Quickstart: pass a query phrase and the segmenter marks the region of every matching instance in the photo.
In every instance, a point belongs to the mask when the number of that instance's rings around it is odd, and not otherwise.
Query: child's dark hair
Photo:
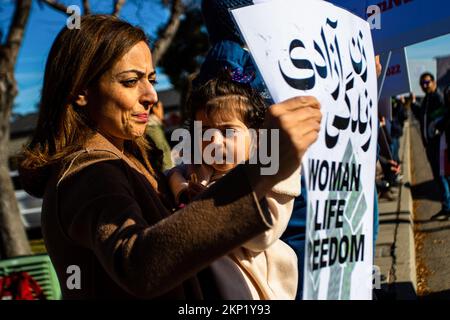
[[[429,72],[424,72],[420,77],[420,82],[422,82],[426,77],[430,77],[431,81],[435,81],[435,78],[433,74]]]
[[[204,111],[208,117],[219,117],[223,119],[230,119],[230,117],[236,117],[242,121],[247,127],[257,129],[262,126],[267,106],[260,94],[247,83],[241,83],[231,80],[231,76],[225,70],[216,77],[199,86],[192,89],[187,100],[187,105],[190,115],[190,121],[191,127],[198,111]]]

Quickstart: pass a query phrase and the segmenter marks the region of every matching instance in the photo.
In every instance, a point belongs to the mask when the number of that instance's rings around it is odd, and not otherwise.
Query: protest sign
[[[407,57],[405,49],[401,49],[393,51],[388,64],[384,67],[386,71],[386,75],[381,92],[380,97],[390,97],[408,93],[411,92],[409,72],[407,61]]]
[[[323,118],[318,141],[310,147],[302,162],[308,190],[308,204],[305,266],[304,275],[304,299],[371,299],[372,288],[373,230],[373,211],[375,168],[377,137],[377,85],[374,54],[368,22],[327,2],[314,0],[287,0],[263,3],[232,10],[233,16],[275,103],[295,96],[312,95],[320,101]]]
[[[387,72],[387,68],[386,67],[382,67],[382,71],[378,78],[378,99],[380,99],[381,95],[381,90],[382,92],[384,82],[386,77]],[[381,66],[385,66],[389,65],[392,53],[390,50],[389,52],[383,53],[379,55],[379,63],[380,61]]]
[[[375,51],[377,54],[394,50],[450,33],[450,1],[434,0],[327,0],[332,3],[348,10],[366,20],[374,21],[373,13],[379,12],[380,20],[379,28],[372,28],[372,34]],[[374,5],[378,6],[379,11],[368,10],[369,7]]]

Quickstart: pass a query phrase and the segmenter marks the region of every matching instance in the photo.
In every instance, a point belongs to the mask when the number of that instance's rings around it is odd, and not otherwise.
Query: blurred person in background
[[[397,98],[393,101],[392,108],[391,133],[390,131],[391,141],[391,149],[393,160],[398,163],[400,163],[399,148],[400,150],[400,139],[403,134],[404,123],[407,119],[407,115],[405,107],[406,99],[402,96]]]
[[[164,171],[169,169],[173,167],[171,156],[171,149],[165,135],[164,128],[164,108],[162,102],[158,101],[151,109],[145,132],[146,137],[151,139],[159,150],[161,150],[163,159],[162,160],[162,170]]]
[[[431,167],[434,179],[439,186],[441,191],[442,207],[441,211],[433,217],[450,217],[450,200],[449,177],[444,174],[441,169],[441,160],[442,153],[445,149],[445,137],[444,133],[446,124],[446,120],[448,113],[448,109],[445,105],[443,96],[437,87],[437,84],[434,77],[431,73],[427,72],[420,76],[420,84],[425,96],[420,106],[413,98],[411,106],[412,111],[420,123],[421,134],[424,146],[426,150],[427,157]]]
[[[378,160],[383,172],[382,176],[382,180],[378,180],[376,181],[378,189],[380,192],[380,197],[389,201],[395,200],[396,196],[394,192],[390,187],[398,185],[401,179],[400,172],[401,172],[401,168],[398,162],[394,160],[393,152],[391,152],[392,138],[389,133],[386,126],[386,121],[384,117],[380,117],[380,125],[379,130],[378,141],[379,151]]]

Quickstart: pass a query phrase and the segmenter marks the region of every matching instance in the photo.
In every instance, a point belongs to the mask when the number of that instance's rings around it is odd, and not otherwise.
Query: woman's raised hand
[[[259,197],[264,196],[274,185],[290,176],[300,166],[302,158],[307,150],[318,138],[322,116],[320,109],[320,104],[315,97],[307,96],[292,98],[271,106],[266,113],[263,129],[275,130],[279,130],[279,140],[278,157],[279,163],[278,170],[275,174],[264,176],[252,169],[250,175],[250,180],[253,188]]]

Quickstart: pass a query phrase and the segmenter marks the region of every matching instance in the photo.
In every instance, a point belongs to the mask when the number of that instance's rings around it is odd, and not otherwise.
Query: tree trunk
[[[6,43],[0,47],[0,232],[2,251],[6,257],[10,257],[31,254],[31,250],[21,218],[20,213],[15,195],[14,188],[9,172],[8,155],[9,157],[10,120],[14,99],[17,93],[17,85],[14,76],[14,67],[17,60],[18,54],[23,38],[25,28],[31,8],[31,0],[17,0],[14,15],[9,30]]]
[[[23,224],[15,195],[14,188],[9,172],[8,158],[9,152],[9,139],[10,129],[9,123],[13,102],[17,91],[13,73],[11,71],[0,77],[0,229],[2,249],[3,254],[7,257],[11,257],[31,254],[31,250]],[[3,71],[5,66],[5,62],[0,62]]]
[[[156,42],[152,50],[152,57],[154,66],[157,66],[159,61],[169,47],[179,27],[180,23],[180,17],[184,10],[184,6],[181,0],[173,0],[171,8],[171,14],[169,19],[164,28],[162,33],[159,38]]]

